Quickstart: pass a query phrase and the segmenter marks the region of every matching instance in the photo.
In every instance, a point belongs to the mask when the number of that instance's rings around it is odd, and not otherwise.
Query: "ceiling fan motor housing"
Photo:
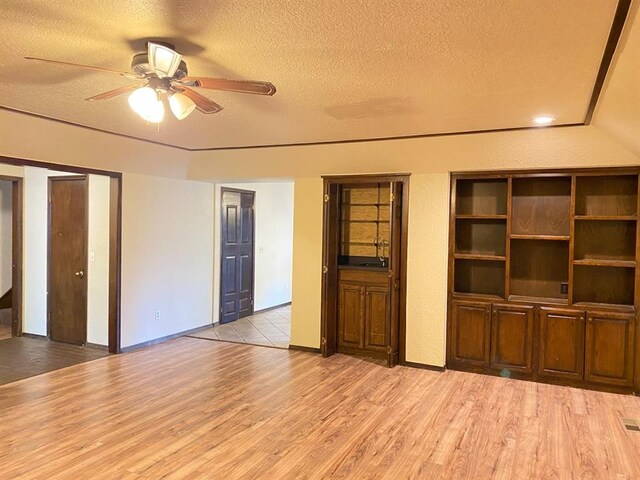
[[[133,56],[131,65],[131,69],[135,74],[146,77],[155,77],[156,75],[155,71],[148,62],[148,52],[142,52]],[[178,80],[186,77],[188,74],[187,66],[184,60],[181,60],[177,71],[172,78]]]

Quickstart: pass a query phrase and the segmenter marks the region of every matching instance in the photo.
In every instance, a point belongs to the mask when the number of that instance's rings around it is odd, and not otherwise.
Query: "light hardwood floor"
[[[129,354],[108,357],[0,387],[0,478],[5,479],[243,479],[344,478],[489,479],[640,478],[640,433],[623,430],[620,417],[640,418],[639,398],[449,371],[442,373],[403,367],[390,369],[339,354],[326,360],[315,354],[188,338],[182,338]]]

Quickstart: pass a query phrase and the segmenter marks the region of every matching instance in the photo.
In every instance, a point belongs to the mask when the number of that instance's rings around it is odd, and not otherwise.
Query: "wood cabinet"
[[[491,311],[490,304],[480,302],[454,301],[452,305],[452,321],[450,331],[450,364],[482,366],[489,366],[490,327],[491,323]]]
[[[635,315],[601,311],[603,312],[587,312],[585,359],[585,379],[591,382],[627,386],[632,385],[633,380]]]
[[[568,309],[540,307],[539,312],[540,331],[538,369],[538,373],[545,376],[578,380],[583,380],[584,364],[585,320],[585,312]]]
[[[358,269],[344,268],[339,272],[338,321],[338,339],[337,352],[342,353],[381,356],[386,358],[390,339],[391,321],[389,279],[387,272]]]
[[[363,335],[365,304],[364,298],[365,294],[365,287],[347,283],[339,285],[339,292],[338,303],[339,307],[338,324],[338,346],[343,347],[364,348],[364,339]]]
[[[447,357],[448,367],[586,387],[640,393],[640,374],[634,366],[640,362],[636,357],[636,326],[640,295],[637,266],[640,247],[638,195],[640,168],[592,169],[493,172],[452,174],[450,216]]]
[[[533,326],[533,307],[516,305],[500,304],[494,304],[492,308],[491,341],[491,366],[495,368],[504,369],[511,371],[532,372]]]

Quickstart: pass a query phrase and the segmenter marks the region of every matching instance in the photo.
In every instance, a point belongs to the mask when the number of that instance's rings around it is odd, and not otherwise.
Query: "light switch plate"
[[[95,251],[94,253],[93,251],[89,253],[89,261],[91,262],[95,262]]]

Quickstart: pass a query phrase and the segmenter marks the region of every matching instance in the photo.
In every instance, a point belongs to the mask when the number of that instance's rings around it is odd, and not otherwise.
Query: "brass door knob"
[[[74,274],[78,277],[83,278],[84,276],[84,272],[81,270],[77,272]]]

